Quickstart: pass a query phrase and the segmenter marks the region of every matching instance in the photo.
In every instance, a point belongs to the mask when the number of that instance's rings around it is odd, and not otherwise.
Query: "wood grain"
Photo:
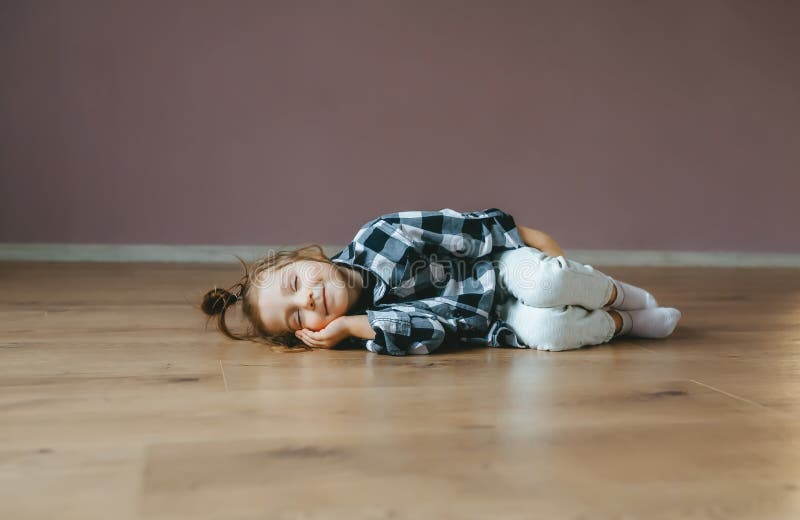
[[[659,268],[594,266],[606,273],[652,291],[662,305],[680,308],[684,316],[674,335],[662,340],[618,338],[607,344],[566,352],[448,346],[429,356],[391,357],[358,350],[329,350],[284,354],[258,344],[230,341],[215,331],[196,306],[202,294],[214,285],[227,286],[240,275],[235,264],[0,263],[0,283],[6,296],[0,304],[0,518],[265,519],[569,518],[574,519],[800,519],[800,269]]]

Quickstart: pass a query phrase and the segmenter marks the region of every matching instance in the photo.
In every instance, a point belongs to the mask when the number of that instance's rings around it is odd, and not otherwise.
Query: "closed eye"
[[[297,314],[296,320],[298,324],[298,328],[301,329],[303,328],[302,325],[300,318],[299,309],[296,314]],[[295,276],[294,281],[294,288],[295,292],[297,288],[297,282],[298,278],[299,277]]]

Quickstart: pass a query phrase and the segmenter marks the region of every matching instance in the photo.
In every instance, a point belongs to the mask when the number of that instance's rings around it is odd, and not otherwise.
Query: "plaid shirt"
[[[366,314],[376,337],[370,340],[352,337],[344,342],[364,347],[371,352],[393,355],[429,354],[447,340],[489,346],[521,346],[514,332],[496,313],[496,307],[508,294],[497,282],[499,278],[496,255],[510,249],[525,247],[512,216],[496,208],[463,213],[447,208],[437,211],[405,211],[385,214],[367,222],[359,230],[350,244],[330,259],[335,263],[356,268],[368,282],[366,290],[372,291],[365,306],[351,309],[348,314]]]

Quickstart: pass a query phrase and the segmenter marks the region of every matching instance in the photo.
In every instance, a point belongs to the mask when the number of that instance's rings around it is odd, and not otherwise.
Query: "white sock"
[[[609,305],[612,309],[628,310],[635,310],[658,307],[658,303],[652,294],[645,290],[636,286],[611,278],[612,281],[617,291],[616,300]]]
[[[622,327],[618,335],[622,335],[647,338],[661,338],[669,336],[675,329],[682,314],[678,309],[667,307],[656,307],[658,308],[624,311],[626,310],[616,310],[622,318]]]

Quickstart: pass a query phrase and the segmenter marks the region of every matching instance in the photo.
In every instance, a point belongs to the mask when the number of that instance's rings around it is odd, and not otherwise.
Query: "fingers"
[[[324,335],[317,332],[306,329],[303,329],[296,332],[296,336],[300,339],[306,344],[312,347],[323,348],[328,348],[330,345],[328,340],[324,336]]]

